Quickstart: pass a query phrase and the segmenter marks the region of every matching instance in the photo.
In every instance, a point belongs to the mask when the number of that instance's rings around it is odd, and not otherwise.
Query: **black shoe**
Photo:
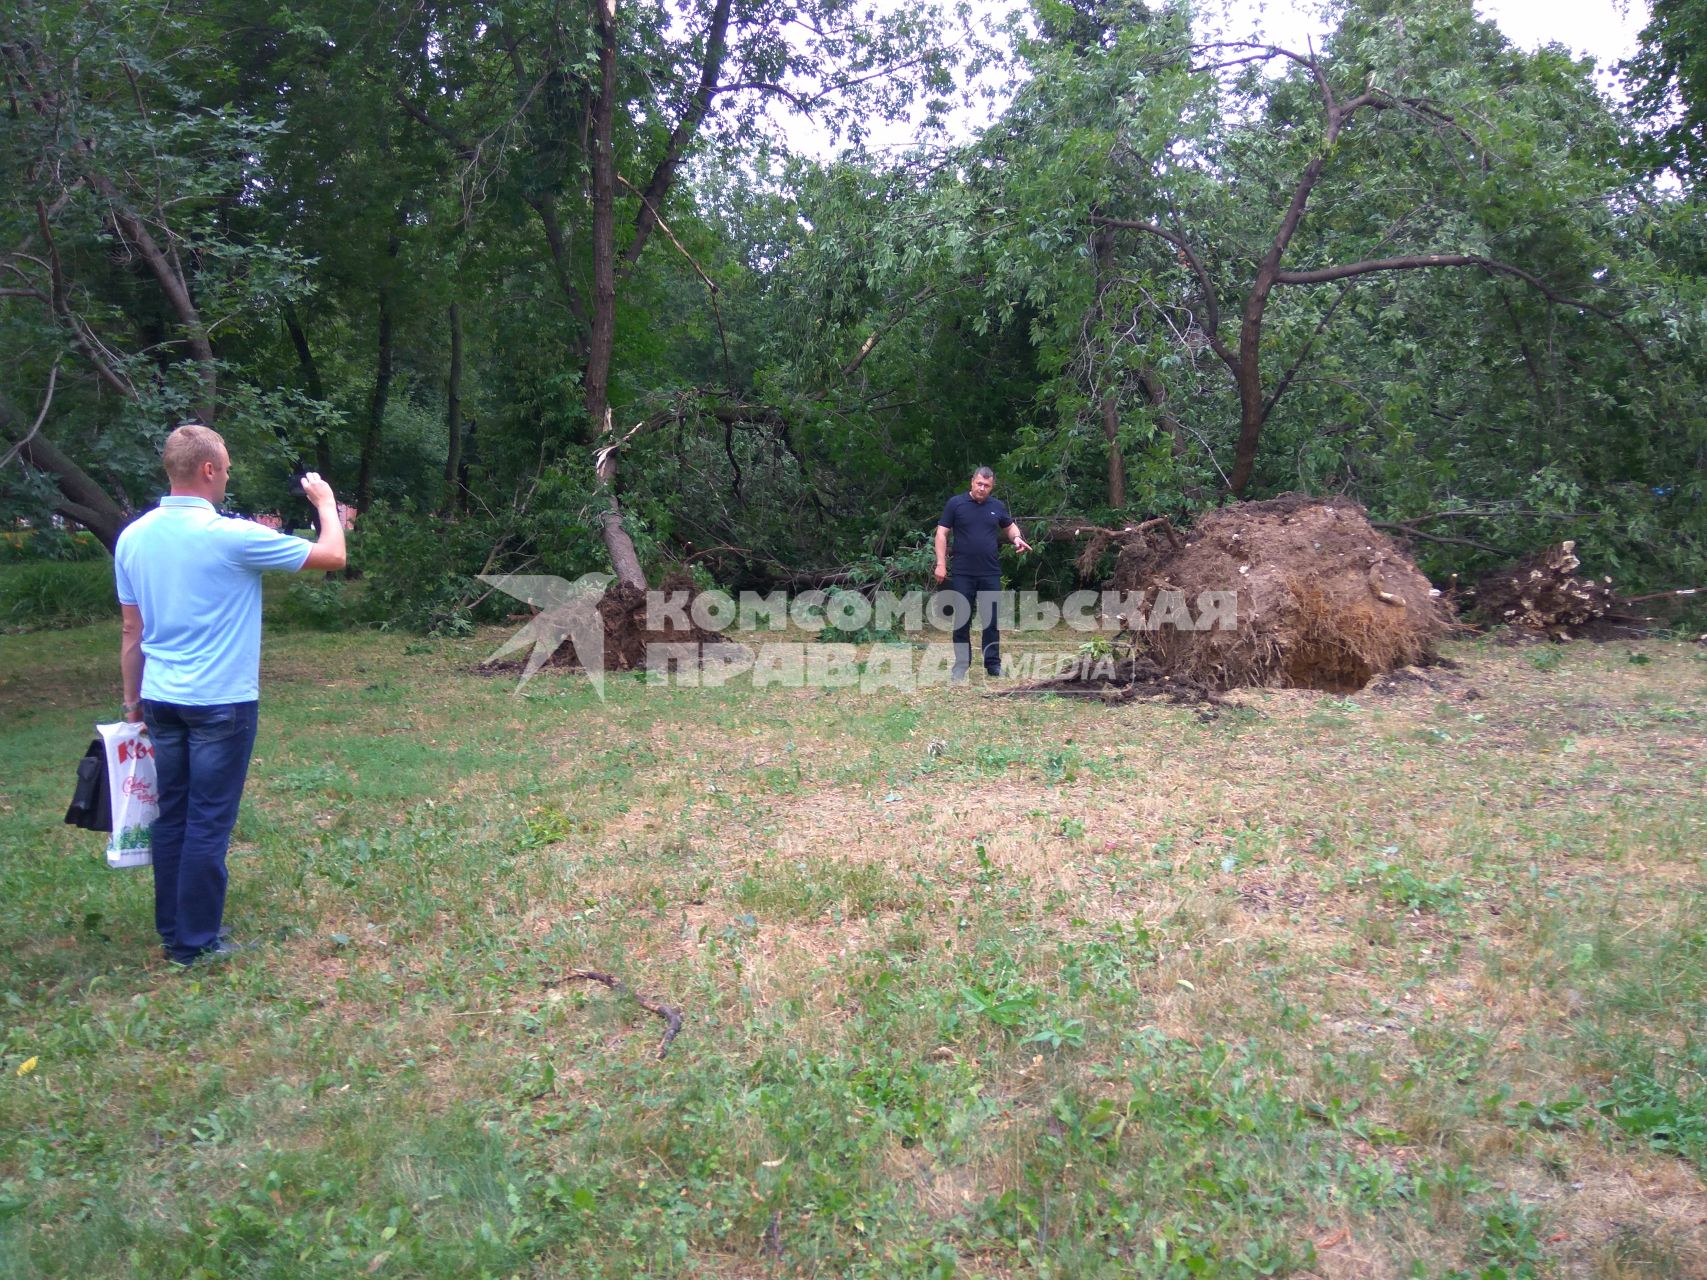
[[[188,958],[175,956],[168,952],[167,958],[170,965],[177,968],[188,969],[199,963],[222,961],[255,949],[256,943],[233,942],[222,936],[213,944]]]
[[[161,948],[163,957],[169,961],[173,961],[172,945],[162,939]],[[217,934],[217,940],[222,943],[230,937],[230,927],[222,925]],[[187,960],[178,963],[188,964]]]
[[[201,951],[197,960],[220,960],[230,958],[256,949],[256,944],[252,942],[235,942],[222,935],[215,943]]]
[[[988,677],[998,679],[1003,677],[1003,671],[1000,666],[986,668],[986,673]]]

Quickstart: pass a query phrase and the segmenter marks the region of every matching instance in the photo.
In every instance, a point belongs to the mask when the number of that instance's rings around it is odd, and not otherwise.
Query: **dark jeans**
[[[145,699],[143,713],[154,751],[160,807],[152,834],[156,927],[172,958],[187,963],[215,943],[219,935],[227,883],[226,856],[256,735],[258,706],[254,701],[190,707]]]
[[[969,611],[968,616],[953,632],[955,671],[964,673],[970,665],[970,632],[974,617],[980,620],[983,663],[987,671],[993,674],[999,672],[1001,664],[999,642],[997,596],[1001,589],[1001,574],[967,574],[952,572],[949,578],[949,589],[966,600]]]

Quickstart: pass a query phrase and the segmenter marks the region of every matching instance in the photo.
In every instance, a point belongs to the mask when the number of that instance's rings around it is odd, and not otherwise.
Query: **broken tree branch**
[[[616,180],[636,195],[651,212],[655,223],[694,270],[706,287],[718,329],[724,362],[726,379],[733,385],[734,378],[725,329],[718,302],[719,287],[681,242],[652,203],[648,195],[619,173]]]
[[[1393,530],[1408,538],[1417,538],[1435,543],[1466,546],[1507,557],[1512,556],[1512,552],[1477,540],[1461,537],[1428,533],[1407,522],[1392,522],[1370,521],[1373,528]]]
[[[1068,540],[1080,537],[1100,535],[1111,539],[1121,539],[1158,527],[1163,529],[1175,547],[1180,546],[1180,538],[1168,517],[1158,516],[1138,523],[1115,528],[1107,528],[1085,521],[1063,521],[1047,524],[1042,536],[1048,540]]]
[[[1636,350],[1646,364],[1653,367],[1644,342],[1613,312],[1595,304],[1559,292],[1538,276],[1514,265],[1481,255],[1448,253],[1407,255],[1334,265],[1317,269],[1278,272],[1273,282],[1278,285],[1303,285],[1329,282],[1379,272],[1458,267],[1473,267],[1492,275],[1507,275],[1522,281],[1555,305],[1579,309],[1599,317],[1614,326]]]
[[[599,983],[619,994],[633,998],[641,1007],[664,1021],[665,1029],[655,1057],[661,1060],[665,1057],[671,1044],[680,1032],[683,1020],[680,1011],[636,992],[621,980],[606,972],[590,969],[577,969],[567,972],[561,979],[546,982],[547,987],[574,981],[590,981]]]
[[[18,441],[0,460],[0,471],[26,450],[30,443],[38,434],[45,420],[54,397],[60,361],[56,359],[51,367],[47,387],[41,408],[33,424],[22,440]]]
[[[1703,587],[1673,589],[1630,597],[1624,597],[1621,603],[1628,604],[1644,602],[1659,599],[1665,599],[1687,597],[1707,590]]]
[[[711,108],[716,92],[716,82],[727,53],[727,33],[731,18],[732,0],[717,0],[707,26],[699,80],[682,115],[670,135],[645,190],[641,195],[642,205],[635,218],[634,234],[625,252],[622,272],[625,277],[641,255],[653,224],[660,223],[659,210],[672,186],[678,166]]]
[[[1201,328],[1211,349],[1231,371],[1237,372],[1238,360],[1220,335],[1219,306],[1212,280],[1198,255],[1182,233],[1170,230],[1152,222],[1093,215],[1091,221],[1094,226],[1140,231],[1163,240],[1174,247],[1182,262],[1192,273],[1197,283],[1204,310],[1204,323]]]

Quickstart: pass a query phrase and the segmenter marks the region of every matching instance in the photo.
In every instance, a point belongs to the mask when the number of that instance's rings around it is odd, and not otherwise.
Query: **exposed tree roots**
[[[1546,548],[1516,564],[1484,576],[1477,586],[1476,613],[1487,622],[1506,625],[1514,636],[1528,635],[1563,640],[1579,638],[1598,640],[1641,637],[1651,620],[1632,613],[1613,589],[1611,578],[1580,574],[1574,541],[1568,540]]]

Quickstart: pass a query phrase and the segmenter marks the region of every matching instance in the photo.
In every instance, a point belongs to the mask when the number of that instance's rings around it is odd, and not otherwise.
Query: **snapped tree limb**
[[[548,987],[575,981],[589,981],[599,983],[619,994],[629,996],[644,1009],[663,1020],[665,1028],[655,1056],[661,1060],[666,1056],[670,1046],[682,1029],[683,1017],[679,1010],[636,992],[621,980],[607,972],[590,969],[575,969],[564,974],[562,978],[544,983]]]

